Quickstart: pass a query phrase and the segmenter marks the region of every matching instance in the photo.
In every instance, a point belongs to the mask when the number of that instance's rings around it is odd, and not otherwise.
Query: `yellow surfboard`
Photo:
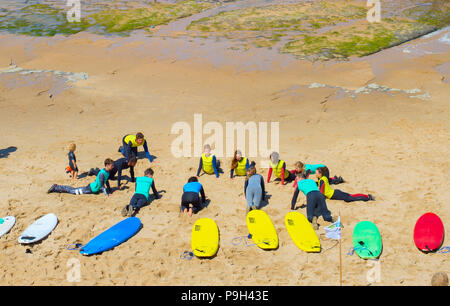
[[[270,218],[267,213],[261,210],[255,209],[250,211],[247,215],[247,226],[252,239],[254,243],[263,249],[274,249],[278,247],[278,238],[277,233],[273,224]]]
[[[293,241],[298,248],[306,252],[320,252],[321,248],[320,241],[311,224],[304,215],[299,212],[288,212],[285,217],[285,225],[290,236]]]
[[[202,218],[197,220],[194,224],[192,231],[191,238],[191,247],[195,256],[200,257],[210,257],[214,256],[217,252],[219,245],[219,232],[218,227],[214,220],[207,218]]]

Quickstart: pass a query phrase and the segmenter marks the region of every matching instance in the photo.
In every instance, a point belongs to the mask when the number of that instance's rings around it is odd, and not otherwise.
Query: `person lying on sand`
[[[206,198],[204,190],[202,185],[198,181],[197,177],[191,177],[188,181],[183,187],[183,193],[181,203],[181,209],[185,214],[188,213],[190,217],[193,213],[197,213],[202,207],[202,203],[206,203]],[[201,200],[200,202],[199,192],[201,196]],[[189,206],[192,205],[192,207]]]
[[[330,212],[327,207],[324,196],[320,192],[315,181],[311,179],[306,179],[306,176],[303,174],[297,174],[297,188],[294,193],[291,204],[291,210],[295,210],[295,206],[300,190],[306,196],[307,204],[306,210],[307,216],[308,221],[312,223],[314,229],[317,230],[318,229],[317,218],[321,215],[325,221],[332,223],[336,221],[336,218],[332,217]]]
[[[265,196],[265,189],[264,180],[261,175],[256,173],[256,168],[253,166],[247,170],[247,177],[245,181],[244,189],[244,193],[247,203],[247,212],[253,209],[259,209],[263,200]]]
[[[76,161],[76,157],[74,153],[76,149],[76,145],[75,143],[71,143],[69,146],[68,161],[69,159],[69,167],[66,169],[70,172],[73,179],[76,180],[78,176],[78,169]]]
[[[208,174],[215,174],[217,179],[219,176],[218,168],[220,167],[220,161],[217,160],[214,154],[211,154],[211,148],[209,144],[205,144],[204,147],[204,152],[201,156],[197,173],[197,177],[199,177],[201,170]]]
[[[135,135],[129,134],[124,136],[122,140],[122,145],[123,146],[119,147],[119,152],[121,152],[127,160],[128,162],[130,159],[132,154],[137,157],[138,153],[137,148],[139,146],[143,146],[146,156],[151,163],[153,161],[151,156],[148,150],[147,142],[144,136],[141,132],[139,132]]]
[[[333,190],[330,186],[328,177],[326,176],[329,172],[327,167],[319,167],[316,171],[315,175],[318,179],[318,183],[320,192],[328,199],[339,200],[343,200],[346,202],[361,201],[365,201],[374,200],[373,196],[369,194],[349,194],[341,191],[337,189]]]
[[[270,164],[271,168],[269,168],[268,174],[267,183],[269,183],[273,171],[275,177],[281,179],[281,184],[285,186],[285,181],[291,181],[295,179],[295,175],[286,170],[286,164],[284,160],[279,159],[279,155],[278,152],[272,152],[269,157],[270,159]]]
[[[250,165],[248,158],[242,156],[242,154],[240,150],[236,150],[232,161],[231,163],[230,178],[233,179],[234,175],[237,176],[246,176],[247,172],[250,167],[255,165],[255,162],[251,161],[253,162]]]
[[[311,173],[316,173],[316,170],[320,167],[326,167],[325,165],[321,164],[305,164],[301,161],[297,161],[294,165],[294,170],[291,171],[292,174],[296,175],[300,173],[306,174],[305,175],[307,179]],[[340,175],[339,177],[335,176],[334,177],[329,179],[329,184],[336,184],[343,183],[344,181],[342,177]],[[293,184],[293,187],[296,187],[297,185],[296,179]],[[329,173],[328,172],[327,177],[329,177]]]
[[[113,159],[107,158],[104,162],[105,167],[97,174],[96,180],[92,183],[85,187],[76,188],[68,186],[53,184],[47,192],[47,193],[51,193],[55,192],[60,193],[68,193],[76,195],[85,194],[97,194],[101,189],[107,197],[111,193],[111,189],[108,181],[109,173],[112,169],[114,164]]]
[[[156,189],[155,184],[153,177],[154,172],[150,167],[144,171],[144,176],[136,178],[135,191],[133,196],[130,201],[130,203],[123,208],[121,213],[123,217],[131,216],[143,206],[147,204],[149,200],[150,188],[151,188],[156,200],[157,199],[162,198],[161,197]]]
[[[115,175],[117,174],[117,177],[118,189],[121,189],[122,169],[130,169],[131,182],[135,182],[134,173],[134,168],[137,162],[137,159],[133,154],[127,162],[127,158],[121,158],[115,161],[114,162],[114,166],[112,170],[110,172],[109,180],[115,179]]]

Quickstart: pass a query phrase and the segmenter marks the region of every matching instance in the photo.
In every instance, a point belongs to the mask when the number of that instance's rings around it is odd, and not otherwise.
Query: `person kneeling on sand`
[[[117,173],[117,177],[118,189],[121,189],[122,169],[130,169],[131,182],[135,182],[134,173],[134,168],[137,162],[137,159],[133,154],[127,162],[127,158],[121,158],[115,161],[114,162],[114,166],[110,173],[109,179],[112,180],[116,178],[115,176]]]
[[[295,175],[286,170],[286,162],[280,159],[279,160],[279,156],[278,152],[272,152],[269,157],[270,159],[270,167],[268,172],[267,183],[269,183],[273,171],[275,177],[281,179],[281,185],[285,185],[285,181],[289,182],[295,179]]]
[[[101,189],[107,197],[111,193],[111,189],[108,180],[110,171],[111,171],[114,165],[113,159],[107,158],[104,162],[105,167],[97,174],[96,180],[92,183],[85,187],[76,188],[69,186],[53,184],[47,192],[47,193],[51,193],[55,192],[60,193],[68,193],[76,195],[85,194],[97,194]]]
[[[333,190],[330,186],[329,179],[326,174],[330,173],[326,167],[321,167],[316,170],[316,176],[318,179],[318,183],[320,192],[328,199],[339,200],[343,200],[346,202],[361,201],[365,201],[374,200],[373,196],[369,194],[350,194],[343,192],[338,189]]]
[[[310,174],[315,174],[317,169],[321,167],[324,167],[328,169],[325,165],[321,164],[304,164],[303,162],[297,161],[294,165],[294,170],[291,171],[292,174],[296,175],[300,173],[304,174],[306,178],[308,178]],[[329,178],[329,171],[326,176],[328,177],[329,183],[330,184],[337,184],[344,183],[343,177],[339,176],[340,177],[334,176],[333,178]],[[293,184],[293,188],[297,186],[297,181],[295,180]]]
[[[305,174],[297,174],[297,188],[294,193],[291,204],[291,210],[295,210],[295,206],[300,190],[306,196],[307,204],[306,210],[307,216],[308,221],[312,223],[314,229],[317,230],[318,229],[317,218],[321,215],[325,221],[332,223],[336,221],[336,218],[332,217],[330,212],[327,207],[324,196],[320,192],[315,181],[311,179],[306,179]]]
[[[149,201],[150,189],[151,188],[156,199],[160,199],[160,195],[156,189],[155,184],[153,177],[154,172],[150,167],[144,171],[144,176],[136,178],[135,193],[131,199],[129,204],[124,207],[121,212],[123,217],[131,216]]]
[[[231,164],[230,177],[232,180],[234,176],[246,176],[248,170],[251,166],[255,166],[255,162],[253,160],[250,164],[248,158],[242,156],[242,152],[240,150],[236,150],[232,161]]]
[[[244,194],[247,202],[247,212],[253,209],[259,209],[263,200],[264,200],[265,194],[264,178],[259,174],[256,173],[256,168],[253,166],[248,169],[247,174],[247,178],[245,182],[244,190]]]
[[[152,163],[153,161],[152,157],[149,152],[146,139],[145,139],[143,133],[139,132],[135,135],[129,134],[124,136],[122,140],[122,146],[118,148],[120,149],[118,151],[122,153],[125,158],[129,161],[132,155],[136,156],[137,158],[138,154],[137,148],[140,146],[143,146],[147,159]]]
[[[214,173],[217,179],[219,176],[219,172],[218,170],[220,166],[220,162],[217,160],[215,155],[211,153],[211,148],[209,144],[205,144],[204,147],[204,152],[201,156],[197,173],[197,177],[199,177],[201,170],[208,174],[212,174]]]
[[[183,187],[183,193],[181,203],[181,209],[184,213],[188,213],[190,217],[193,213],[197,213],[202,207],[202,203],[205,203],[206,201],[205,193],[202,185],[198,181],[197,177],[191,177],[188,181]],[[199,192],[201,196],[201,200],[200,201]],[[192,207],[189,206],[192,205]]]

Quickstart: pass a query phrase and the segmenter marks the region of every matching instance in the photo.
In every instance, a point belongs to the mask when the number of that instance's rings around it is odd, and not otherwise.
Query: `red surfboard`
[[[444,227],[442,222],[440,218],[436,214],[428,212],[421,216],[417,221],[414,230],[414,241],[416,245],[421,251],[428,252],[436,251],[442,244],[444,237]]]

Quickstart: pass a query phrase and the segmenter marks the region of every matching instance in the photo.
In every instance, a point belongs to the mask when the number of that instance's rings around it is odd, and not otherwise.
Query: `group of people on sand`
[[[325,199],[342,200],[347,202],[360,201],[367,201],[374,200],[373,196],[369,194],[350,194],[337,189],[332,189],[330,185],[344,183],[343,177],[338,176],[330,177],[328,168],[322,164],[305,164],[299,161],[295,163],[295,170],[288,171],[286,168],[286,162],[280,159],[277,152],[270,153],[270,167],[268,171],[267,182],[269,184],[272,175],[281,180],[282,185],[292,182],[295,189],[291,203],[291,209],[296,210],[295,205],[300,191],[306,196],[307,203],[306,205],[307,217],[316,230],[318,227],[317,220],[321,215],[325,221],[332,222],[337,221],[331,214],[327,207]],[[181,208],[183,212],[190,215],[197,212],[202,208],[202,204],[206,202],[205,192],[202,185],[197,181],[202,170],[205,174],[214,175],[219,179],[220,166],[220,162],[212,152],[210,145],[206,144],[200,159],[197,175],[189,178],[188,183],[184,185]],[[253,209],[260,209],[265,199],[265,184],[263,176],[257,173],[255,162],[243,156],[241,150],[236,150],[231,163],[230,172],[230,178],[232,179],[236,176],[245,176],[244,193],[247,203],[247,212]],[[317,182],[309,178],[311,175],[315,175]]]
[[[84,187],[75,187],[64,185],[53,184],[48,191],[48,193],[67,193],[76,195],[87,194],[96,194],[102,191],[107,197],[113,193],[108,180],[117,180],[117,189],[121,190],[123,186],[121,184],[123,170],[129,169],[130,173],[130,181],[135,183],[135,192],[129,203],[122,210],[122,216],[130,216],[136,213],[140,208],[148,203],[151,188],[156,200],[161,197],[156,189],[153,177],[154,171],[150,168],[146,169],[143,176],[135,178],[134,171],[137,161],[137,147],[143,146],[145,154],[149,161],[153,163],[153,159],[148,150],[147,142],[143,134],[139,132],[135,135],[131,134],[125,135],[122,140],[122,145],[118,150],[124,157],[114,161],[110,158],[105,159],[103,168],[97,171],[93,169],[89,170],[89,175],[96,175],[95,181]],[[75,154],[76,144],[70,144],[68,153],[69,165],[66,170],[70,172],[73,179],[78,179],[78,168]]]
[[[318,228],[317,220],[321,215],[325,221],[332,222],[336,221],[327,208],[326,199],[341,200],[346,202],[375,200],[371,194],[350,194],[337,189],[333,189],[331,185],[339,184],[345,181],[339,176],[330,177],[328,167],[322,164],[305,164],[299,161],[294,164],[294,169],[290,171],[287,170],[286,162],[280,159],[278,152],[271,152],[270,157],[270,165],[267,177],[267,183],[270,183],[272,175],[281,181],[282,186],[292,182],[295,189],[291,203],[291,210],[299,209],[295,207],[299,193],[302,192],[306,197],[306,210],[307,218],[314,228]],[[122,216],[132,216],[142,207],[148,203],[151,189],[156,200],[161,197],[155,186],[155,182],[153,178],[154,171],[150,168],[144,170],[144,176],[134,178],[134,168],[137,162],[137,147],[143,146],[145,154],[149,161],[154,162],[148,150],[147,142],[141,132],[134,135],[130,134],[123,136],[122,145],[119,150],[124,157],[114,161],[108,157],[104,162],[104,168],[97,171],[91,169],[89,175],[96,175],[95,181],[87,186],[77,188],[63,185],[53,184],[47,192],[68,193],[77,195],[84,194],[95,194],[101,191],[108,197],[112,192],[108,180],[117,179],[117,189],[122,189],[121,182],[123,169],[130,169],[131,182],[135,182],[135,192],[129,203],[122,210]],[[201,210],[207,201],[204,189],[199,180],[201,172],[219,178],[220,168],[220,162],[212,152],[210,145],[206,144],[201,155],[196,176],[191,176],[183,187],[183,193],[181,199],[181,211],[189,216]],[[243,156],[241,150],[236,150],[230,166],[230,180],[237,176],[245,176],[244,193],[247,204],[247,212],[253,209],[261,209],[266,197],[264,177],[256,172],[256,163]],[[74,152],[76,148],[75,144],[71,144],[68,152],[69,164],[68,170],[75,180],[78,175],[78,169]],[[310,178],[313,174],[318,182]]]

